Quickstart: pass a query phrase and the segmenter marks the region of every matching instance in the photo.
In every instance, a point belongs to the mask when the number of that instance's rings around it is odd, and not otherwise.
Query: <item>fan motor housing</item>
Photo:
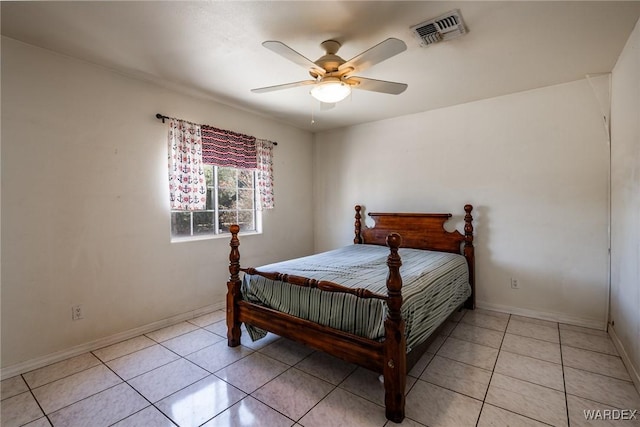
[[[324,69],[329,73],[333,72],[338,71],[339,66],[345,63],[346,61],[337,55],[333,54],[327,54],[315,61],[315,65],[316,64]]]
[[[315,64],[324,69],[328,73],[332,73],[338,71],[339,66],[346,62],[344,59],[337,55],[337,53],[341,45],[338,41],[332,40],[326,40],[320,44],[320,45],[326,53],[326,54],[321,57],[315,61]],[[311,70],[310,74],[314,77],[316,77],[313,72]]]

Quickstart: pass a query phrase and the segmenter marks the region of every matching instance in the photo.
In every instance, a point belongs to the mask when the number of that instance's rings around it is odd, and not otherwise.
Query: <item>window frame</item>
[[[172,243],[207,240],[224,238],[228,239],[232,234],[228,231],[218,233],[220,216],[219,199],[219,185],[218,176],[219,168],[227,168],[237,170],[236,175],[241,171],[251,171],[253,184],[252,188],[253,194],[253,211],[255,230],[240,231],[239,235],[253,235],[262,234],[262,212],[259,208],[259,192],[257,176],[257,171],[253,169],[248,169],[228,167],[223,167],[215,165],[205,165],[205,167],[211,167],[213,171],[212,176],[213,186],[207,185],[207,190],[211,189],[211,201],[212,209],[208,209],[192,211],[169,210],[170,218],[169,230]],[[213,215],[213,233],[205,234],[194,234],[194,215],[200,212],[211,212]],[[189,214],[190,222],[190,235],[173,235],[173,213],[185,213]],[[248,209],[236,209],[234,211],[249,211]],[[237,183],[236,178],[236,191],[240,188]]]

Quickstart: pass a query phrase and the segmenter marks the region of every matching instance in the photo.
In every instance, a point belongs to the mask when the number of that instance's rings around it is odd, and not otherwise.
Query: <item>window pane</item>
[[[171,212],[171,231],[173,236],[178,237],[191,236],[191,213],[187,212]]]
[[[238,222],[240,227],[240,231],[255,231],[255,227],[254,212],[252,211],[238,211]]]
[[[251,189],[238,189],[238,200],[237,205],[238,209],[245,209],[252,210],[254,203],[254,191]]]
[[[215,183],[214,166],[210,165],[204,165],[204,169],[205,175],[207,192],[206,195],[206,203],[205,210],[214,210],[214,201],[213,197],[215,197]]]
[[[211,165],[204,165],[204,169],[206,184],[208,188],[210,187],[214,187],[214,167]]]
[[[241,188],[246,188],[253,189],[253,182],[254,172],[250,170],[239,170],[238,177],[238,187]]]
[[[202,211],[198,212],[194,212],[193,215],[193,235],[199,235],[214,234],[214,228],[213,224],[214,218],[214,212],[209,212]]]
[[[223,167],[218,167],[218,184],[219,188],[231,188],[235,189],[237,186],[237,170],[233,168]]]
[[[219,233],[228,233],[231,225],[237,223],[237,211],[219,211]]]
[[[214,210],[213,202],[214,192],[214,188],[208,188],[207,190],[205,211],[206,210]]]
[[[237,193],[235,188],[231,189],[225,189],[221,188],[218,192],[218,203],[219,209],[235,209],[237,202]]]

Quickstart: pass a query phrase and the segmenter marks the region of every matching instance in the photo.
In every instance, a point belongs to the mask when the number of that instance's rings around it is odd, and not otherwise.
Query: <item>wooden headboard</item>
[[[466,306],[472,309],[475,305],[475,280],[474,273],[475,267],[473,237],[473,219],[471,215],[472,205],[468,204],[463,207],[465,212],[464,221],[464,235],[457,230],[450,232],[444,228],[444,224],[453,216],[449,213],[367,213],[375,222],[373,227],[363,226],[361,214],[362,206],[355,205],[355,244],[367,244],[386,245],[387,236],[391,233],[398,233],[402,238],[401,247],[464,254],[469,267],[470,280],[473,294]]]

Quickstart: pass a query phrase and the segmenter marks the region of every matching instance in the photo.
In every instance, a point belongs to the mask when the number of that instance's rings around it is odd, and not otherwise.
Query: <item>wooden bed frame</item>
[[[361,223],[361,205],[355,207],[355,244],[389,245],[390,251],[387,262],[389,271],[386,283],[387,295],[376,294],[361,288],[347,288],[335,283],[279,273],[264,273],[252,268],[241,268],[237,225],[231,225],[229,278],[227,285],[227,309],[228,345],[232,347],[240,345],[241,324],[246,323],[290,339],[379,373],[384,377],[386,418],[399,424],[404,419],[406,374],[428,345],[422,345],[406,354],[405,323],[401,315],[402,297],[402,279],[400,273],[401,260],[398,254],[398,247],[423,249],[463,254],[467,260],[472,294],[464,304],[466,308],[473,309],[475,305],[474,261],[472,205],[465,205],[464,235],[456,230],[449,232],[444,229],[444,223],[453,215],[447,214],[413,213],[369,213],[376,223],[372,229]],[[385,339],[381,341],[372,340],[328,327],[243,300],[241,296],[240,271],[300,286],[315,288],[330,292],[344,292],[363,298],[375,298],[384,300],[388,307],[388,315],[385,321]]]

